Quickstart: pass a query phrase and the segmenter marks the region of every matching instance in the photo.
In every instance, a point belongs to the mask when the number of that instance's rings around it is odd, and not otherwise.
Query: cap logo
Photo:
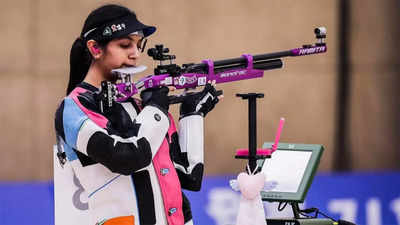
[[[105,27],[105,28],[103,32],[103,36],[110,36],[115,32],[123,30],[127,29],[126,28],[126,27],[125,23],[122,23],[118,24],[113,24],[110,26]]]
[[[122,24],[115,24],[111,25],[112,32],[120,31],[125,29],[126,27],[124,23],[120,23]]]
[[[103,36],[111,36],[112,35],[112,31],[110,27],[105,27],[104,31],[103,32]]]

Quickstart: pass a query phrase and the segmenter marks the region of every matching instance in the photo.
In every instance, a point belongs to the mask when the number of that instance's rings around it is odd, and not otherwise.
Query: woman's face
[[[102,56],[98,59],[103,68],[106,72],[110,72],[113,69],[124,67],[136,66],[138,60],[140,56],[140,49],[137,47],[142,45],[141,44],[142,37],[138,35],[130,35],[130,36],[118,39],[115,39],[109,42],[103,51]]]

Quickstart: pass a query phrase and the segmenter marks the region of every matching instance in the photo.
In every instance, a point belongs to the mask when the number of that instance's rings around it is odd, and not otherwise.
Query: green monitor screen
[[[260,160],[258,162],[262,167],[262,171],[266,176],[266,182],[268,182],[270,187],[268,191],[262,191],[261,194],[263,201],[282,202],[297,202],[299,203],[304,202],[305,197],[318,167],[323,150],[323,145],[303,144],[279,143],[277,150],[272,155],[270,159]],[[265,142],[262,148],[270,148],[273,143]]]

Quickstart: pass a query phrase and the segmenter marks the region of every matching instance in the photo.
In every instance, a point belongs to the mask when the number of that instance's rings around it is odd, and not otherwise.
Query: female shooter
[[[143,40],[156,31],[155,27],[145,25],[138,20],[134,12],[122,6],[116,5],[105,5],[91,12],[85,22],[79,38],[73,44],[70,56],[70,78],[66,95],[56,112],[55,125],[59,148],[63,150],[76,175],[89,197],[89,210],[93,224],[113,225],[154,224],[160,225],[165,224],[173,225],[192,224],[190,205],[180,188],[195,190],[200,190],[203,172],[203,117],[213,109],[218,100],[215,88],[209,84],[200,92],[185,100],[180,107],[179,133],[176,130],[174,121],[168,112],[169,107],[168,94],[169,89],[165,87],[145,90],[141,94],[142,101],[131,98],[121,103],[116,103],[104,114],[99,106],[99,89],[102,81],[115,81],[111,70],[118,68],[135,66],[143,49]]]

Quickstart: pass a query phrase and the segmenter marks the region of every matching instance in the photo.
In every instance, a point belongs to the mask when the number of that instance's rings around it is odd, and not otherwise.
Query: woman
[[[200,189],[203,172],[203,117],[213,109],[218,100],[214,86],[208,84],[203,90],[180,105],[179,134],[176,130],[173,118],[169,115],[168,88],[164,87],[147,90],[141,93],[142,102],[132,98],[122,103],[116,103],[106,114],[100,111],[98,94],[101,82],[105,80],[113,81],[112,69],[136,65],[139,58],[143,39],[155,32],[156,28],[142,24],[133,12],[123,6],[115,5],[105,5],[91,12],[85,22],[80,36],[73,44],[70,57],[70,78],[66,96],[56,111],[55,126],[59,145],[63,150],[76,175],[89,197],[89,209],[93,224],[117,225],[148,224],[192,224],[190,205],[180,188],[196,191]]]

